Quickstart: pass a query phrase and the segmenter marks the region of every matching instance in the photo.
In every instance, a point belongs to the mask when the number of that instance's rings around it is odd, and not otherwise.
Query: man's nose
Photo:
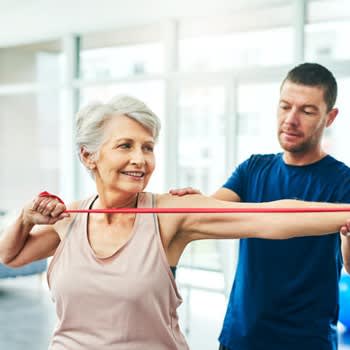
[[[298,110],[295,108],[290,108],[292,109],[288,110],[285,116],[284,122],[288,124],[292,124],[295,125],[299,123],[299,117]]]

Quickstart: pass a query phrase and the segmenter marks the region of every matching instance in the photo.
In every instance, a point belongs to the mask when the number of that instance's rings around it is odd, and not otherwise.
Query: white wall
[[[0,84],[11,84],[34,81],[36,79],[35,70],[36,55],[32,52],[24,52],[15,48],[10,50],[0,50]]]

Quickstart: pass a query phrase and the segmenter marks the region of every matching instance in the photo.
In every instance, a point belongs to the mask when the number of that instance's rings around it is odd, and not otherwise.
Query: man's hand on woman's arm
[[[169,193],[176,196],[182,196],[190,194],[201,194],[201,192],[197,189],[195,189],[191,187],[185,187],[187,188],[183,188],[171,189],[170,188]]]
[[[344,265],[345,270],[349,273],[350,273],[350,219],[349,219],[344,226],[342,226],[340,230],[342,245],[342,253]]]

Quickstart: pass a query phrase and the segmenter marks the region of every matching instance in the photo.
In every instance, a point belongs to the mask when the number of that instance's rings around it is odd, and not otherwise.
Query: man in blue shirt
[[[338,293],[338,283],[343,262],[348,272],[350,268],[350,236],[336,234],[320,237],[304,237],[278,241],[258,239],[241,239],[237,269],[222,330],[219,338],[221,350],[332,350],[337,349]],[[339,202],[350,202],[350,168],[329,155],[322,149],[321,142],[324,129],[331,126],[339,112],[334,106],[337,94],[337,83],[331,72],[321,65],[312,63],[304,63],[292,69],[281,85],[278,109],[278,140],[284,152],[278,154],[254,155],[239,165],[224,185],[213,196],[221,200],[249,202],[263,202],[291,198],[310,201]],[[341,229],[345,234],[346,228]]]

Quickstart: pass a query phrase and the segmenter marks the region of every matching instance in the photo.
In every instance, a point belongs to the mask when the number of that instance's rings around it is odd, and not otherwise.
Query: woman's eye
[[[131,148],[131,145],[128,143],[124,143],[126,144],[122,144],[118,146],[119,148],[126,149]]]
[[[146,146],[144,147],[146,151],[151,152],[153,152],[154,148],[153,146]]]

